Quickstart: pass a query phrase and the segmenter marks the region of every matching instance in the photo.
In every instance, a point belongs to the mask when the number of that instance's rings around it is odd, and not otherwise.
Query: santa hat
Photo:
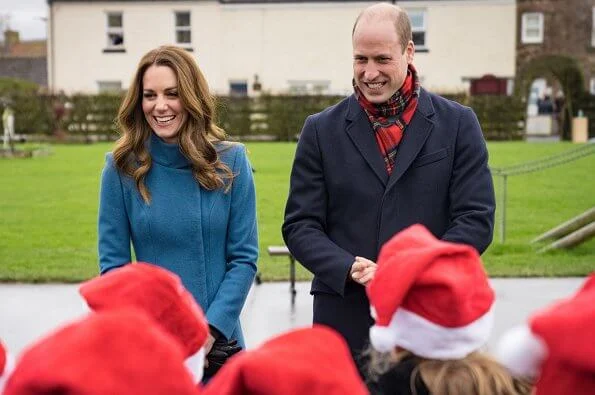
[[[24,351],[18,360],[14,371],[7,381],[4,395],[27,395],[59,393],[85,395],[130,394],[156,395],[169,394],[190,395],[200,393],[184,365],[184,355],[178,342],[140,310],[125,309],[118,311],[113,311],[91,314],[83,319],[67,325],[39,341]]]
[[[298,329],[279,336],[268,341],[256,349],[242,352],[231,358],[206,386],[203,393],[217,395],[247,395],[251,394],[266,395],[273,394],[296,395],[349,395],[369,394],[359,375],[345,341],[332,329],[322,326],[316,326],[312,328]]]
[[[204,346],[209,332],[208,324],[201,309],[197,304],[192,296],[184,287],[179,277],[167,270],[152,264],[139,262],[133,264],[129,264],[83,283],[80,287],[79,291],[91,309],[95,311],[101,311],[128,306],[141,309],[151,316],[171,334],[181,342],[187,359],[186,364],[195,377],[197,382],[202,379],[205,354]]]
[[[495,352],[496,358],[516,376],[536,379],[535,395],[574,394],[595,394],[595,273],[589,276],[580,290],[572,297],[557,303],[533,315],[527,325],[515,328],[504,334]]]
[[[460,359],[477,350],[486,343],[493,325],[493,309],[494,295],[477,251],[471,246],[437,240],[423,225],[414,225],[397,234],[382,247],[375,276],[366,289],[375,323],[370,330],[370,338],[373,348],[385,353],[398,346],[420,357],[442,360]]]
[[[8,377],[12,372],[14,368],[14,363],[10,355],[6,350],[4,344],[0,340],[0,394],[1,394],[5,384]]]

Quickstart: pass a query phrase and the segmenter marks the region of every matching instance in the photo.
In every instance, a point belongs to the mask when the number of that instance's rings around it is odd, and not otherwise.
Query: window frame
[[[106,19],[106,41],[107,43],[106,48],[111,49],[124,49],[125,42],[124,35],[124,19],[123,15],[124,15],[122,11],[105,11]],[[110,26],[110,16],[114,15],[119,15],[121,23],[121,26]],[[120,34],[122,39],[122,43],[118,44],[114,44],[110,38],[110,34]]]
[[[421,8],[415,8],[413,9],[407,9],[406,11],[409,16],[411,22],[411,26],[412,38],[413,38],[414,33],[423,33],[424,41],[424,45],[419,45],[415,43],[415,40],[413,40],[415,47],[416,51],[419,50],[428,50],[427,39],[427,9]],[[420,14],[422,18],[422,26],[414,26],[413,21],[412,14]]]
[[[191,22],[192,18],[190,10],[174,10],[174,40],[176,45],[185,46],[192,46],[192,31],[191,26],[192,26]],[[188,14],[188,25],[178,25],[178,14]],[[189,42],[182,42],[178,41],[178,32],[189,32]]]
[[[122,87],[122,81],[118,80],[98,80],[96,81],[97,85],[97,92],[100,94],[118,93],[122,92],[123,88]]]
[[[539,44],[543,43],[544,35],[544,16],[543,12],[524,12],[521,17],[521,43],[526,44]],[[528,19],[534,16],[538,16],[538,26],[528,26]],[[527,30],[534,28],[538,28],[538,33],[537,37],[527,35]]]
[[[229,95],[231,97],[249,97],[248,83],[248,79],[228,79]],[[241,88],[242,89],[236,89]]]
[[[591,46],[594,47],[595,47],[595,6],[593,7],[592,8],[592,29]]]

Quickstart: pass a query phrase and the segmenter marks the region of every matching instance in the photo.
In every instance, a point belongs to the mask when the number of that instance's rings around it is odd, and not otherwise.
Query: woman
[[[206,348],[207,354],[217,338],[234,339],[243,347],[244,343],[239,316],[255,274],[258,255],[255,194],[251,168],[243,145],[225,141],[225,132],[214,123],[214,102],[205,79],[191,55],[185,50],[171,46],[163,46],[149,52],[142,58],[118,113],[117,120],[121,135],[112,153],[108,155],[102,175],[98,224],[100,268],[102,275],[131,261],[131,242],[137,260],[153,263],[176,273],[205,312],[211,329]]]

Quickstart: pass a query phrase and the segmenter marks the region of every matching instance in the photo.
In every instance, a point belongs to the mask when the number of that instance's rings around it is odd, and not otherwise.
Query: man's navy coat
[[[314,274],[311,291],[314,296],[314,322],[328,325],[338,330],[346,339],[355,355],[367,345],[369,327],[373,323],[364,287],[348,279],[349,271],[356,255],[376,261],[381,246],[397,232],[415,223],[423,223],[437,238],[473,245],[481,254],[492,241],[495,206],[493,184],[488,164],[488,154],[478,120],[471,109],[427,92],[422,88],[415,114],[406,130],[398,149],[392,175],[388,175],[369,120],[354,95],[323,111],[307,118],[300,136],[291,175],[290,188],[282,231],[287,246],[298,261]]]

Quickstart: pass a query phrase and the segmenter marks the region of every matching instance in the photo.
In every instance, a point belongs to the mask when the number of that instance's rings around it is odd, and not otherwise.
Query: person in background
[[[533,314],[526,324],[511,329],[504,334],[500,340],[495,353],[498,360],[507,367],[514,376],[535,382],[534,395],[584,394],[595,394],[595,343],[594,339],[595,317],[595,271],[586,280],[581,288],[572,297],[558,302]]]
[[[477,251],[472,246],[438,240],[422,225],[416,224],[397,234],[382,247],[375,276],[366,289],[376,323],[370,328],[371,352],[370,374],[377,379],[371,386],[376,394],[389,395],[422,394],[495,395],[517,395],[529,393],[529,387],[513,379],[506,369],[481,350],[487,342],[493,326],[495,294],[491,287]]]
[[[415,51],[409,17],[401,8],[386,2],[367,7],[356,20],[352,34],[353,56],[353,94],[336,105],[306,119],[296,149],[282,231],[285,242],[296,260],[314,274],[311,289],[313,296],[313,322],[330,326],[343,335],[361,368],[360,353],[366,347],[369,328],[373,323],[364,286],[374,277],[379,248],[396,233],[412,224],[421,223],[442,240],[468,244],[481,254],[492,241],[495,205],[493,183],[488,164],[488,152],[478,120],[471,109],[428,92],[421,87],[419,74],[413,64]]]
[[[555,109],[554,108],[554,102],[553,102],[551,97],[549,94],[545,94],[543,98],[539,100],[538,101],[538,114],[542,115],[546,115],[553,114]]]
[[[172,46],[162,46],[150,51],[142,57],[119,109],[117,123],[121,136],[108,156],[102,173],[98,221],[98,245],[100,272],[104,274],[121,267],[131,261],[131,243],[137,260],[160,266],[178,275],[187,289],[205,312],[210,328],[205,350],[208,355],[215,342],[237,341],[242,348],[244,343],[239,317],[256,272],[258,252],[255,192],[251,168],[243,145],[225,141],[226,133],[215,124],[215,104],[205,79],[194,59],[186,50]]]
[[[4,105],[5,106],[4,110],[2,114],[3,134],[3,149],[6,150],[13,149],[14,147],[15,132],[14,128],[15,118],[14,112],[9,101],[6,101]]]

